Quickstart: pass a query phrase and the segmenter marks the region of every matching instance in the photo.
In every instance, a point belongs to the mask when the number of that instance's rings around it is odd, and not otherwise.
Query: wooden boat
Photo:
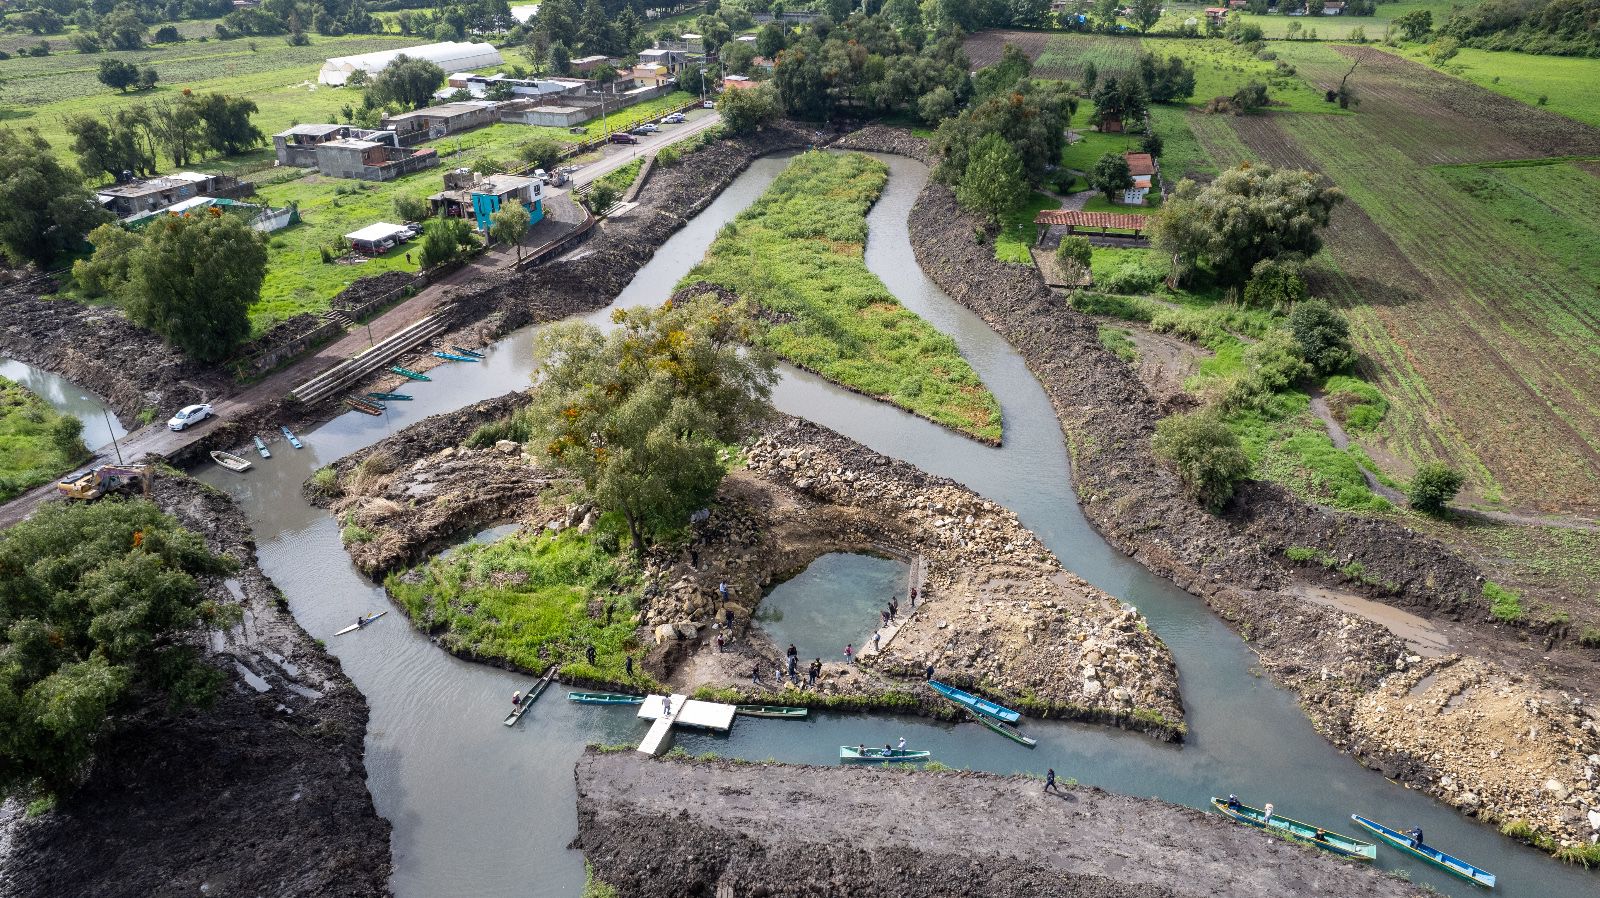
[[[356,623],[348,626],[335,633],[334,636],[343,635],[361,629],[377,620],[389,612],[385,609],[360,617]]]
[[[1350,818],[1358,825],[1372,832],[1389,845],[1409,855],[1423,860],[1472,883],[1492,889],[1496,883],[1495,875],[1425,844],[1415,842],[1408,836],[1359,815],[1353,813]]]
[[[625,704],[630,705],[642,704],[645,699],[641,696],[611,693],[585,692],[573,692],[568,695],[568,700],[573,702],[587,704],[621,705]]]
[[[1020,718],[1020,713],[988,700],[939,682],[930,680],[929,685],[946,697],[982,715],[1007,723],[1016,723]]]
[[[972,712],[971,716],[989,729],[1023,746],[1031,748],[1036,747],[1038,741],[1025,735],[1010,725],[990,718],[985,715]]]
[[[1371,862],[1376,859],[1376,846],[1370,843],[1275,814],[1267,821],[1263,810],[1242,804],[1235,808],[1230,808],[1225,800],[1213,797],[1210,802],[1222,814],[1239,823],[1263,829],[1344,857]],[[1323,838],[1317,839],[1317,832],[1323,832]]]
[[[286,426],[281,426],[280,430],[286,439],[294,449],[303,449],[303,444],[290,428]]]
[[[740,705],[735,708],[737,715],[765,718],[790,719],[805,719],[808,715],[808,709],[801,707],[758,705]]]
[[[256,449],[262,458],[270,458],[271,454],[262,438],[258,435],[252,437]]]
[[[382,415],[382,409],[376,407],[356,399],[347,397],[344,401],[351,409],[360,412],[370,415],[377,416]]]
[[[458,353],[477,358],[484,358],[485,354],[476,350],[462,347],[458,345],[452,345],[451,349]]]
[[[391,366],[390,371],[416,381],[431,381],[430,376],[399,366]]]
[[[557,671],[557,665],[552,665],[542,679],[535,684],[506,717],[503,722],[505,726],[510,727],[515,726],[526,712],[554,679]]]
[[[931,752],[926,750],[897,749],[889,748],[861,748],[857,746],[841,746],[839,755],[842,762],[851,763],[912,762],[928,761],[931,757]]]
[[[252,463],[241,457],[227,452],[214,450],[209,453],[210,457],[218,464],[230,470],[237,472],[243,472],[251,468]]]
[[[445,351],[433,351],[431,354],[435,357],[452,361],[471,362],[476,362],[480,360],[474,357]]]
[[[357,405],[361,405],[380,412],[386,409],[386,405],[382,402],[370,398],[358,396],[349,396],[346,401]]]
[[[382,392],[369,392],[366,397],[372,399],[386,401],[410,401],[414,398],[411,395],[405,394]]]

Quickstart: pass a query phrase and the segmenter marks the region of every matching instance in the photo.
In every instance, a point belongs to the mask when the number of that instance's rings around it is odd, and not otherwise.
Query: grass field
[[[1000,406],[965,360],[953,340],[901,305],[864,263],[867,212],[888,179],[885,165],[864,155],[814,152],[798,156],[750,208],[723,229],[702,262],[684,277],[680,287],[703,280],[719,284],[756,303],[775,319],[764,338],[781,357],[849,388],[889,402],[958,431],[996,442],[1001,438]]]
[[[416,571],[389,576],[385,587],[419,628],[436,635],[445,648],[468,651],[481,660],[502,660],[531,671],[542,672],[552,663],[559,663],[568,676],[649,686],[652,682],[637,664],[631,681],[625,671],[627,653],[638,651],[634,631],[641,586],[631,562],[600,546],[601,529],[585,535],[572,528],[559,534],[517,533],[489,543],[463,545],[447,557],[434,559]],[[590,604],[611,606],[611,614],[597,617],[590,613]],[[592,645],[597,653],[593,666],[585,661],[585,649]]]
[[[1301,26],[1300,38],[1308,37],[1310,29],[1315,29],[1320,40],[1346,40],[1355,28],[1361,28],[1368,40],[1381,40],[1392,21],[1413,11],[1426,10],[1431,11],[1435,27],[1442,25],[1454,8],[1475,5],[1476,0],[1400,0],[1396,2],[1378,4],[1372,16],[1352,16],[1348,15],[1315,17],[1303,16],[1294,17],[1276,14],[1262,15],[1243,14],[1244,21],[1259,26],[1267,39],[1279,39],[1288,37],[1290,23],[1298,22]]]
[[[0,376],[0,501],[4,501],[64,474],[88,455],[80,436],[81,426],[76,418],[56,411],[48,403],[22,386]]]
[[[1546,56],[1465,48],[1439,68],[1448,73],[1470,81],[1479,86],[1532,106],[1539,106],[1581,122],[1600,128],[1600,67],[1600,59],[1589,58]],[[1422,63],[1428,62],[1420,47],[1404,51],[1407,57]]]
[[[1230,95],[1250,81],[1257,81],[1267,86],[1275,111],[1337,114],[1341,112],[1336,105],[1327,103],[1321,94],[1297,74],[1278,74],[1275,61],[1258,59],[1242,48],[1223,40],[1145,39],[1143,43],[1148,51],[1161,57],[1178,56],[1194,66],[1196,74],[1196,91],[1188,101],[1190,106],[1201,107],[1214,97]],[[1282,49],[1275,43],[1268,48],[1275,53]]]
[[[1022,264],[1033,264],[1029,249],[1036,238],[1036,226],[1033,220],[1041,210],[1059,208],[1058,200],[1047,194],[1033,192],[1022,206],[1001,217],[1001,229],[995,239],[995,255],[998,260]]]

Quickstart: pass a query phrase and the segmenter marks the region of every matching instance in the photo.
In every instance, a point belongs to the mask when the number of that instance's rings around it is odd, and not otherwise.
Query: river
[[[0,358],[0,376],[21,384],[59,410],[78,418],[83,425],[82,436],[86,446],[92,450],[108,445],[114,439],[120,439],[128,433],[112,411],[95,395],[58,375],[15,360]]]
[[[1231,790],[1256,805],[1270,801],[1283,813],[1351,833],[1351,811],[1402,827],[1421,824],[1436,843],[1498,874],[1501,893],[1522,898],[1593,894],[1595,881],[1352,762],[1316,733],[1292,696],[1255,673],[1252,652],[1200,602],[1111,548],[1087,525],[1074,496],[1065,444],[1048,399],[1016,353],[989,328],[923,277],[911,250],[905,222],[928,173],[921,163],[883,155],[892,172],[886,191],[871,211],[867,263],[906,305],[950,335],[1002,404],[1006,430],[1003,448],[985,447],[923,420],[787,368],[773,399],[780,409],[840,431],[861,443],[962,483],[1014,511],[1074,573],[1140,609],[1176,657],[1191,733],[1181,747],[1110,728],[1053,721],[1026,721],[1039,746],[1030,751],[975,727],[886,715],[817,715],[804,723],[741,719],[726,737],[679,733],[678,744],[691,752],[831,765],[839,744],[907,739],[948,765],[1001,772],[1056,770],[1087,784],[1199,807]],[[382,418],[347,413],[305,434],[302,452],[281,445],[243,477],[208,467],[198,476],[232,493],[250,517],[263,569],[282,590],[301,625],[328,644],[371,705],[366,761],[375,806],[393,825],[394,885],[396,895],[573,896],[582,887],[583,858],[565,847],[576,832],[572,765],[585,743],[637,741],[645,732],[632,710],[572,705],[553,692],[513,731],[500,725],[509,695],[529,678],[455,660],[393,615],[356,634],[329,638],[366,610],[389,607],[383,591],[356,572],[339,542],[337,522],[302,499],[299,486],[315,469],[412,423],[526,385],[531,367],[531,327],[497,342],[483,363],[440,366]],[[720,227],[756,198],[786,164],[782,157],[759,159],[698,217],[667,241],[616,301],[621,305],[659,302],[701,257]],[[1378,863],[1453,896],[1474,893],[1474,887],[1380,848]]]

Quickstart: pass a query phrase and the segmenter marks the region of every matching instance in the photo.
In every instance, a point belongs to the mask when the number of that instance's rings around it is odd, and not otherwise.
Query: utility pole
[[[698,70],[699,74],[701,107],[704,108],[705,96],[705,80],[706,68],[702,66]]]

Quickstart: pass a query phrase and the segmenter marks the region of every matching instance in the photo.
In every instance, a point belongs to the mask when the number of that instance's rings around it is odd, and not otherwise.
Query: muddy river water
[[[1181,746],[1095,725],[1026,721],[1039,746],[1031,751],[972,726],[885,715],[816,715],[806,723],[741,719],[726,737],[680,733],[676,743],[691,752],[819,764],[833,764],[839,744],[905,739],[948,765],[1002,772],[1055,770],[1085,783],[1198,807],[1231,790],[1255,805],[1270,801],[1284,814],[1350,833],[1352,811],[1404,828],[1420,824],[1433,842],[1499,874],[1500,893],[1518,897],[1596,894],[1597,882],[1352,762],[1315,732],[1291,695],[1253,672],[1254,656],[1201,602],[1112,549],[1088,526],[1075,500],[1065,444],[1048,399],[1021,359],[1002,339],[923,276],[911,250],[905,223],[928,170],[914,161],[884,155],[892,178],[871,212],[867,262],[903,303],[952,337],[1004,408],[1005,446],[994,449],[788,368],[774,398],[781,410],[824,424],[876,450],[956,480],[1016,512],[1073,572],[1143,611],[1178,663],[1191,734]],[[243,477],[208,468],[200,476],[236,496],[253,524],[263,569],[283,591],[302,626],[329,645],[371,704],[366,761],[376,808],[393,823],[394,892],[400,896],[574,896],[583,882],[582,856],[565,848],[576,831],[572,766],[585,743],[637,741],[645,732],[631,710],[575,706],[554,691],[513,731],[500,725],[509,695],[529,678],[455,660],[392,615],[358,634],[330,636],[369,609],[389,607],[382,590],[355,572],[340,544],[335,520],[302,500],[299,486],[315,469],[427,416],[526,385],[531,366],[530,328],[498,342],[483,363],[442,366],[381,418],[349,413],[304,434],[302,452],[281,445]],[[704,253],[719,228],[755,199],[786,164],[771,156],[754,163],[709,208],[667,242],[616,301],[625,305],[659,302]],[[1381,848],[1378,863],[1454,896],[1475,888]]]

